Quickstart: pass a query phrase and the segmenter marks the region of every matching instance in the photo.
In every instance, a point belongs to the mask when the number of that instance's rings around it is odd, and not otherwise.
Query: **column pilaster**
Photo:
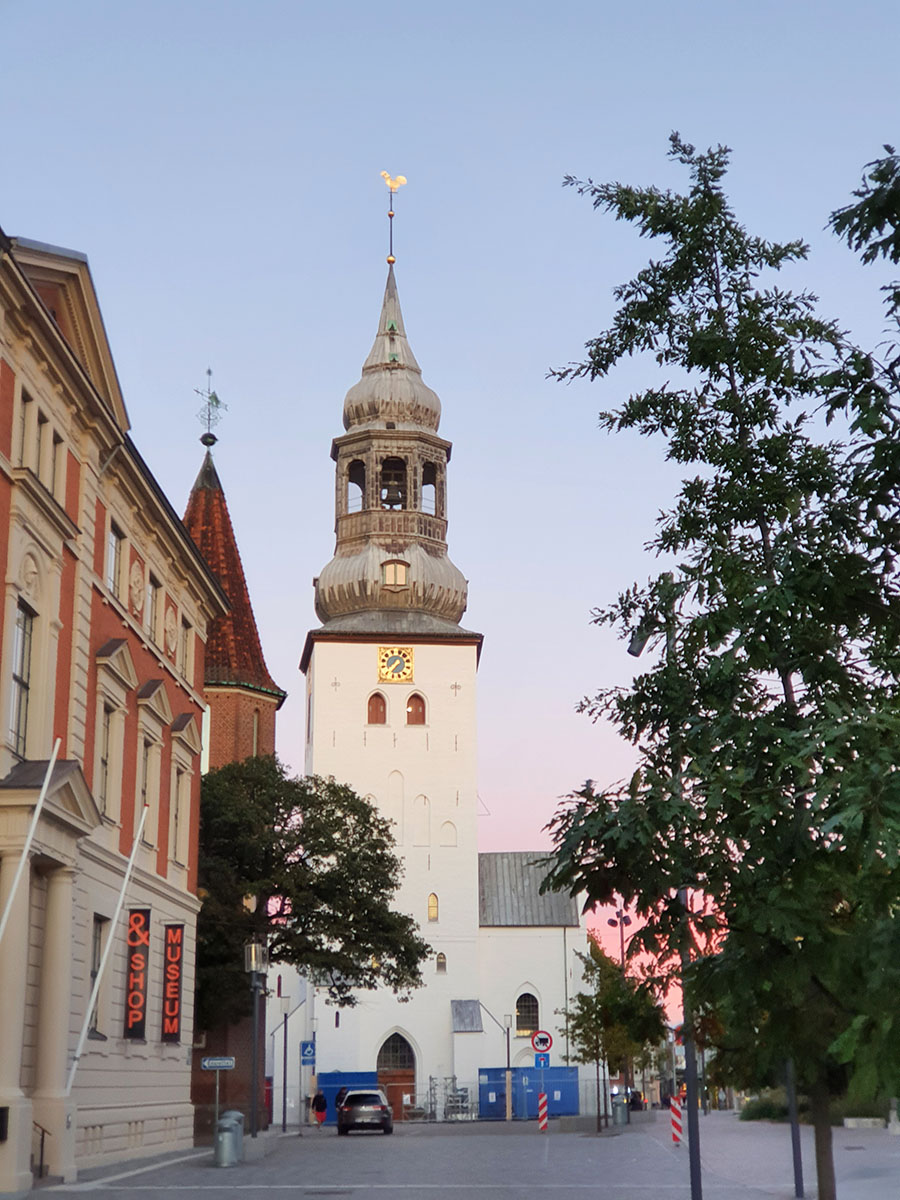
[[[24,1035],[30,904],[31,874],[30,867],[24,872],[12,902],[9,918],[0,947],[0,1108],[7,1110],[7,1139],[0,1143],[0,1194],[24,1194],[31,1185],[30,1154],[32,1126],[32,1105],[23,1093],[20,1084]],[[12,892],[12,884],[20,859],[20,853],[5,853],[0,858],[0,913],[5,912]]]
[[[45,1140],[45,1155],[51,1174],[61,1176],[68,1182],[75,1179],[75,1104],[65,1093],[71,1035],[71,990],[75,869],[67,866],[52,871],[47,878],[46,912],[38,1005],[38,1031],[35,1093],[33,1097],[34,1119],[51,1134]]]

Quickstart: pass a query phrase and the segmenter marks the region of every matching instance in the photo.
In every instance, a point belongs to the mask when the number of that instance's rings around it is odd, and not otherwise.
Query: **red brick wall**
[[[12,459],[12,434],[15,376],[13,370],[7,362],[0,360],[0,450],[8,459]]]
[[[210,688],[205,693],[210,709],[210,768],[216,768],[234,762],[240,762],[254,754],[253,738],[254,712],[259,712],[256,754],[262,756],[275,754],[275,731],[277,699],[236,688],[219,690]]]

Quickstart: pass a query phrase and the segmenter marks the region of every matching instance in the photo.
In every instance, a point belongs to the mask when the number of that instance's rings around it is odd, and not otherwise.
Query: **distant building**
[[[275,753],[276,713],[287,695],[272,679],[265,662],[240,557],[224,493],[210,451],[216,439],[209,432],[201,438],[208,450],[190,495],[184,523],[228,597],[230,610],[211,623],[207,642],[203,690],[208,707],[208,724],[204,742],[209,746],[208,768],[216,768],[254,756],[269,756]],[[198,1031],[193,1059],[192,1097],[195,1103],[198,1132],[209,1130],[214,1109],[215,1074],[201,1068],[205,1056],[235,1056],[235,1070],[221,1073],[219,1098],[222,1108],[238,1108],[249,1112],[251,1075],[252,1019]],[[265,1004],[260,1015],[259,1098],[263,1098]]]
[[[425,383],[406,336],[391,265],[374,345],[343,405],[344,432],[331,446],[336,466],[336,549],[315,583],[316,611],[323,624],[309,633],[300,663],[306,677],[306,771],[346,782],[391,819],[406,872],[395,905],[416,918],[434,953],[424,968],[425,986],[402,1004],[388,990],[360,994],[357,1006],[340,1010],[327,1006],[321,989],[305,1006],[307,1021],[316,1020],[316,1071],[374,1072],[391,1094],[395,1115],[423,1107],[439,1116],[457,1104],[460,1088],[474,1088],[482,1065],[505,1066],[509,1016],[511,1063],[534,1066],[531,1034],[542,1027],[556,1038],[552,1063],[562,1064],[566,1039],[557,1013],[582,980],[576,952],[586,941],[575,901],[562,895],[541,895],[538,853],[478,854],[477,842],[476,679],[482,636],[459,625],[467,603],[467,581],[449,557],[447,543],[449,442],[439,436],[440,399]]]
[[[10,915],[0,945],[0,1197],[25,1195],[42,1152],[50,1173],[72,1180],[81,1167],[193,1144],[189,1049],[192,1043],[197,831],[205,647],[210,623],[227,612],[226,598],[128,435],[129,423],[86,259],[82,254],[0,234],[0,566],[5,586],[0,628],[0,917]],[[62,744],[18,889],[13,886],[56,737]],[[121,914],[113,921],[144,808],[146,816]]]

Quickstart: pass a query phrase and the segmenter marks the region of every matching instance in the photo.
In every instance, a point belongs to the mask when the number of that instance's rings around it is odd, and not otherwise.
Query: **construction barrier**
[[[681,1101],[679,1097],[673,1095],[670,1100],[670,1105],[672,1136],[672,1141],[678,1147],[682,1141],[682,1116]]]
[[[548,1110],[547,1097],[546,1093],[539,1093],[538,1100],[538,1114],[539,1128],[541,1132],[546,1132],[548,1128]]]

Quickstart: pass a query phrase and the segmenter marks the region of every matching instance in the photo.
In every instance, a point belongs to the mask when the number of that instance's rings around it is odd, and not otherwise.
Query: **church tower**
[[[189,498],[183,522],[227,595],[231,610],[211,624],[205,662],[204,695],[209,711],[209,727],[203,738],[209,754],[208,768],[217,768],[249,757],[274,755],[276,714],[287,694],[274,682],[266,666],[241,560],[223,489],[210,452],[217,439],[209,430],[201,439],[207,451]]]
[[[476,673],[482,637],[459,626],[468,598],[466,580],[450,558],[447,547],[449,442],[439,436],[440,400],[427,385],[407,339],[391,261],[376,337],[359,380],[347,393],[343,410],[344,433],[333,441],[332,456],[336,464],[336,553],[314,582],[316,611],[323,624],[308,634],[300,666],[306,677],[306,771],[337,778],[371,800],[391,822],[406,871],[395,905],[416,918],[434,953],[422,968],[426,986],[403,1005],[389,992],[362,993],[353,1009],[318,1008],[317,1065],[320,1071],[375,1070],[392,1095],[395,1116],[402,1112],[403,1098],[427,1088],[429,1077],[451,1077],[464,1069],[452,1018],[452,1002],[477,996],[478,880],[476,766]]]

